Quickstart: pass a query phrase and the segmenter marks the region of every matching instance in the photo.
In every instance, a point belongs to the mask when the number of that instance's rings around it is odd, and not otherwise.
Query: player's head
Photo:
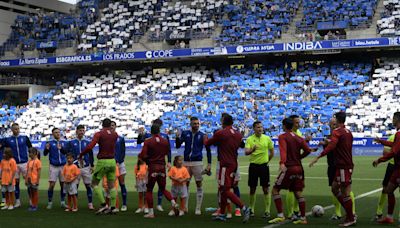
[[[72,153],[68,153],[66,156],[68,164],[70,165],[73,164],[74,158],[73,154]]]
[[[336,127],[337,129],[337,122],[336,118],[331,118],[329,122],[329,126],[332,132]]]
[[[341,112],[334,113],[336,114],[334,115],[336,119],[338,125],[339,124],[344,124],[346,120],[346,113],[341,111]]]
[[[115,121],[111,121],[111,130],[115,131],[117,126],[116,122]]]
[[[285,118],[282,122],[284,132],[285,131],[291,131],[293,129],[294,123],[292,119],[290,118]]]
[[[61,136],[61,134],[60,129],[56,128],[53,128],[52,130],[52,134],[54,139],[59,140]]]
[[[293,121],[293,131],[298,131],[296,130],[300,129],[300,117],[297,115],[292,115],[288,117]]]
[[[159,119],[156,119],[152,121],[152,125],[159,125],[160,127],[161,128],[163,124],[163,121],[162,120],[158,118]]]
[[[255,121],[252,126],[253,126],[253,130],[255,134],[259,136],[259,135],[263,134],[264,130],[263,128],[263,124],[259,121]]]
[[[393,118],[392,120],[393,126],[394,126],[398,129],[400,126],[400,112],[396,112],[393,114]]]
[[[160,132],[160,126],[157,124],[153,124],[151,127],[151,134],[154,135],[161,133]]]
[[[108,118],[107,118],[103,120],[102,123],[102,127],[105,128],[110,128],[111,127],[111,123],[112,121]]]
[[[179,168],[181,168],[183,165],[183,156],[178,155],[176,156],[175,156],[174,160],[173,165]]]
[[[76,135],[79,139],[83,138],[83,137],[85,134],[85,126],[83,125],[78,125],[76,129]]]
[[[200,122],[198,118],[196,117],[191,117],[190,120],[190,124],[192,131],[196,132],[198,131],[200,126]]]
[[[7,147],[4,149],[3,155],[4,159],[8,160],[12,158],[13,156],[13,154],[11,148]]]
[[[14,136],[18,136],[20,133],[20,128],[18,123],[13,123],[11,126],[11,130]]]
[[[224,116],[225,117],[229,115],[230,114],[226,113],[222,113],[221,115],[221,119],[220,120],[222,125],[223,123]]]
[[[227,114],[224,116],[223,115],[222,122],[223,127],[232,126],[233,124],[233,117],[231,115]]]
[[[36,148],[32,147],[30,148],[29,149],[29,157],[32,159],[34,159],[38,157],[39,152]]]

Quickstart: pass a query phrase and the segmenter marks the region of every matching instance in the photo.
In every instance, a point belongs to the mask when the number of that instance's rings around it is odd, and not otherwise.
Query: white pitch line
[[[313,167],[316,166],[327,166],[327,164],[325,163],[316,163],[318,164],[314,164]],[[279,164],[269,164],[269,167],[279,167]],[[238,168],[247,168],[250,166],[248,165],[246,166],[238,166]]]
[[[352,180],[361,181],[382,181],[382,179],[374,178],[352,178]],[[306,176],[305,179],[311,179],[322,180],[326,180],[329,178],[327,177],[312,177]],[[248,175],[248,173],[246,172],[240,172],[240,174],[244,175]],[[269,175],[275,177],[278,175]]]
[[[360,199],[373,194],[378,192],[382,191],[382,188],[377,188],[379,189],[372,190],[372,191],[361,194],[355,197],[355,200]],[[291,222],[290,220],[284,220],[286,221],[278,224],[273,224],[262,227],[264,228],[271,228],[276,227],[287,224]],[[331,205],[324,207],[324,211],[329,209],[334,208],[334,205]],[[310,211],[306,213],[306,216],[308,216],[312,215],[312,212]]]

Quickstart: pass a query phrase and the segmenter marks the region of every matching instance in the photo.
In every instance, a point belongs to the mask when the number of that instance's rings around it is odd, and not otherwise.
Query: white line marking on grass
[[[352,178],[352,180],[361,181],[382,181],[382,179],[374,178]],[[327,180],[329,178],[327,177],[320,177],[306,176],[305,178],[306,180],[309,179],[323,180]],[[246,172],[240,172],[240,174],[244,175],[248,175],[248,173]],[[278,175],[269,175],[275,177]]]
[[[318,164],[314,164],[313,167],[316,166],[327,166],[327,164],[325,163],[316,163]],[[269,167],[279,167],[279,164],[269,164]],[[250,166],[248,165],[246,166],[238,166],[238,168],[247,168]]]
[[[355,197],[355,200],[360,199],[373,194],[378,192],[382,191],[382,188],[377,188],[379,189],[372,190],[372,191],[361,194]],[[271,228],[276,227],[290,223],[292,222],[289,220],[285,220],[284,222],[277,224],[273,224],[262,227],[265,228]],[[330,205],[325,207],[324,208],[325,212],[326,210],[334,208],[334,205]],[[313,214],[312,213],[311,211],[310,211],[306,213],[306,215],[307,217]]]

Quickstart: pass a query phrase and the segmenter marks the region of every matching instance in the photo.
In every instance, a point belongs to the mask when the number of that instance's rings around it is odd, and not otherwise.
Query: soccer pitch
[[[151,220],[143,218],[143,214],[133,214],[137,207],[137,194],[135,190],[134,166],[136,162],[136,157],[127,157],[125,161],[128,173],[126,177],[126,183],[128,191],[128,211],[119,213],[113,216],[96,216],[93,211],[87,209],[86,192],[82,183],[80,184],[79,201],[79,211],[75,213],[65,212],[60,208],[59,191],[58,185],[53,198],[53,209],[49,211],[45,208],[47,204],[48,170],[48,162],[47,157],[42,157],[43,166],[40,187],[39,210],[35,212],[28,212],[26,187],[22,186],[21,195],[23,207],[12,211],[0,211],[0,227],[50,227],[54,228],[71,227],[167,227],[185,226],[196,227],[262,227],[270,225],[261,217],[263,213],[263,205],[261,188],[257,189],[256,215],[246,224],[241,224],[241,218],[234,218],[224,222],[212,221],[210,213],[205,212],[204,208],[211,207],[217,207],[217,185],[215,177],[215,159],[213,163],[213,176],[204,176],[203,188],[205,192],[203,207],[203,214],[199,216],[194,216],[195,196],[195,183],[191,184],[190,213],[182,217],[171,217],[167,216],[170,203],[164,198],[163,202],[164,212],[155,211],[156,218]],[[387,164],[382,164],[377,168],[372,168],[372,161],[376,158],[356,156],[354,160],[355,166],[353,177],[353,191],[356,197],[361,197],[355,201],[359,227],[370,227],[378,225],[371,220],[375,213],[381,183]],[[326,159],[322,159],[312,168],[308,168],[309,158],[304,159],[306,186],[304,192],[306,203],[307,212],[311,210],[312,206],[318,204],[324,207],[331,205],[331,194],[326,175]],[[241,197],[247,204],[249,200],[247,182],[248,157],[240,157],[239,162],[241,177],[240,185]],[[320,227],[337,226],[339,222],[328,220],[333,213],[333,208],[325,210],[325,216],[318,218],[308,217],[310,227]],[[270,163],[271,179],[271,184],[273,184],[278,173],[278,158],[274,158]],[[272,217],[276,215],[275,206],[272,201],[271,210]],[[281,226],[286,227],[295,226],[289,223]],[[94,196],[94,204],[98,207],[98,202]],[[166,188],[170,189],[170,180]],[[346,214],[342,208],[342,215]],[[282,191],[284,197],[286,192]],[[156,204],[156,194],[154,198]],[[395,213],[397,219],[397,209]]]

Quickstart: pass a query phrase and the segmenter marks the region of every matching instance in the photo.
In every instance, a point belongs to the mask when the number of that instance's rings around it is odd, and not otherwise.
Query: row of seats
[[[290,0],[237,0],[225,7],[225,12],[229,18],[222,20],[222,32],[219,38],[215,39],[222,44],[242,43],[267,42],[273,42],[275,39],[280,38],[282,33],[286,31],[287,27],[292,20],[300,4],[300,1]]]
[[[5,51],[12,51],[14,47],[18,47],[23,51],[31,51],[37,48],[37,42],[45,42],[52,41],[57,42],[57,46],[66,41],[77,41],[82,30],[86,28],[87,24],[97,20],[98,8],[98,0],[83,0],[78,3],[77,14],[66,14],[55,12],[46,13],[42,12],[34,13],[23,15],[18,15],[13,25],[11,26],[12,30],[10,36],[0,49],[0,55],[3,55]]]
[[[103,118],[108,117],[116,121],[119,126],[118,133],[132,139],[136,137],[139,126],[150,125],[152,120],[161,116],[165,112],[172,111],[179,100],[183,97],[197,92],[199,85],[211,81],[211,72],[203,67],[185,67],[168,70],[164,72],[150,71],[127,72],[115,74],[87,75],[80,78],[74,85],[63,88],[62,92],[53,96],[50,102],[45,102],[48,97],[42,97],[43,102],[31,102],[28,108],[17,121],[25,133],[29,135],[37,135],[50,136],[52,127],[58,127],[64,132],[67,138],[73,136],[73,130],[79,123],[87,126],[87,136],[91,136],[98,129]]]
[[[320,137],[329,133],[328,123],[333,113],[345,109],[355,102],[362,92],[362,84],[368,81],[372,65],[365,63],[334,63],[332,64],[306,64],[295,69],[286,69],[281,65],[264,66],[254,69],[254,67],[231,69],[214,74],[215,82],[206,84],[200,89],[202,93],[188,96],[177,105],[177,109],[171,112],[164,113],[163,118],[165,127],[171,129],[178,129],[189,125],[189,119],[191,115],[199,116],[202,121],[203,130],[211,134],[215,130],[219,128],[219,118],[223,112],[231,113],[236,120],[237,126],[246,136],[250,131],[253,121],[258,120],[262,121],[269,135],[276,136],[281,132],[281,120],[286,116],[293,114],[299,114],[304,120],[303,133]],[[312,88],[332,88],[336,88],[336,92],[324,93],[314,91],[308,96],[306,90]]]
[[[188,128],[190,116],[198,116],[201,120],[203,130],[210,134],[220,127],[220,117],[223,112],[231,113],[235,117],[236,125],[246,135],[250,132],[253,121],[262,120],[269,135],[276,136],[281,132],[281,119],[292,114],[299,114],[304,121],[303,133],[315,136],[322,136],[330,133],[327,124],[333,113],[342,110],[355,110],[353,114],[361,117],[362,112],[354,107],[364,99],[368,85],[363,90],[363,85],[369,82],[373,65],[368,63],[344,62],[335,63],[308,63],[295,66],[279,64],[213,69],[197,66],[158,70],[126,71],[112,72],[105,74],[86,75],[79,78],[74,85],[59,84],[60,90],[38,95],[30,100],[25,112],[16,120],[21,126],[23,132],[35,138],[39,137],[48,138],[53,127],[59,127],[68,138],[72,136],[75,125],[82,124],[88,127],[87,136],[91,136],[100,126],[100,122],[104,117],[109,117],[116,121],[119,126],[118,132],[130,139],[135,139],[139,126],[149,127],[153,119],[160,117],[164,122],[163,128],[169,132]],[[351,117],[349,123],[353,130],[360,136],[364,135],[357,125],[353,125]],[[390,90],[391,86],[378,82]],[[398,87],[394,86],[392,91],[398,91]],[[369,127],[366,124],[364,130]]]
[[[400,68],[399,61],[387,59],[380,64],[381,66],[374,71],[371,82],[366,84],[363,89],[363,96],[358,99],[355,104],[348,109],[350,116],[346,124],[350,125],[355,132],[355,136],[376,137],[389,136],[397,131],[393,128],[387,127],[391,125],[393,113],[400,110],[398,105],[400,98]]]
[[[325,21],[326,22],[334,22],[341,21],[345,22],[349,26],[355,28],[364,28],[369,27],[372,21],[375,11],[377,4],[377,0],[344,0],[340,1],[332,0],[317,1],[311,0],[303,0],[304,14],[303,20],[297,23],[297,27],[301,30],[306,30],[311,27],[315,31],[315,26],[317,22]]]
[[[377,29],[379,34],[383,36],[396,36],[400,35],[400,4],[399,0],[385,0],[383,3],[385,8],[381,19],[377,21]]]
[[[138,42],[140,38],[148,29],[154,19],[155,12],[160,9],[160,8],[164,0],[153,0],[149,1],[141,0],[124,0],[112,3],[111,3],[101,11],[103,16],[97,21],[89,25],[86,30],[81,36],[82,41],[77,49],[84,52],[89,51],[101,52],[105,51],[114,52],[123,51],[133,47],[134,42]]]
[[[215,29],[219,20],[222,16],[223,8],[227,1],[223,0],[213,0],[209,1],[205,0],[196,0],[189,2],[183,2],[179,1],[173,2],[164,2],[161,12],[157,14],[155,22],[150,28],[149,39],[155,41],[164,40],[169,33],[175,34],[184,33],[189,33],[190,38],[204,38],[210,36]]]
[[[78,3],[78,11],[74,14],[69,15],[56,13],[24,15],[18,16],[13,26],[11,36],[0,49],[0,55],[18,46],[23,50],[35,50],[37,41],[78,41],[78,52],[121,52],[133,48],[134,44],[140,40],[143,35],[147,33],[149,41],[160,41],[173,39],[169,44],[174,44],[176,39],[184,40],[209,38],[220,26],[222,29],[221,33],[214,38],[217,45],[224,45],[240,43],[268,43],[280,38],[294,18],[300,6],[303,5],[304,16],[302,21],[296,21],[298,30],[315,30],[315,24],[320,21],[331,22],[341,21],[353,28],[364,28],[370,25],[378,0],[346,0],[342,1],[328,0],[320,1],[306,0],[302,1],[288,0],[208,0],[181,1],[161,0],[125,0],[113,1],[100,11],[99,6],[100,0],[83,0]],[[385,5],[387,9],[386,16],[378,24],[380,35],[391,35],[395,34],[397,7],[396,9],[397,0],[385,0]]]

